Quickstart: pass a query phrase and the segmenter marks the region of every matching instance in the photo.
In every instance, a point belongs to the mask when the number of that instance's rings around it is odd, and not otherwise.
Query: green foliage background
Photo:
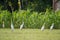
[[[23,10],[30,9],[32,11],[41,12],[46,11],[46,8],[52,8],[52,0],[21,0],[21,4],[20,5],[22,10],[23,8]],[[10,9],[11,6],[13,9],[14,10],[18,10],[20,7],[18,5],[18,0],[1,0],[0,2],[0,6],[2,6],[3,11],[4,9],[12,11]],[[8,6],[11,5],[10,7]]]
[[[2,28],[2,23],[4,20],[5,26],[5,28],[10,28],[11,22],[11,17],[13,19],[13,23],[15,28],[19,28],[19,27],[22,23],[23,21],[24,23],[24,28],[34,28],[32,29],[37,28],[39,28],[37,29],[41,28],[44,23],[45,23],[45,28],[51,28],[49,27],[53,24],[51,23],[54,23],[54,28],[56,29],[60,29],[60,11],[54,12],[50,10],[46,9],[46,12],[42,12],[40,13],[32,11],[34,12],[30,12],[30,10],[26,10],[25,12],[25,10],[21,10],[18,12],[16,11],[12,13],[12,16],[11,13],[6,10],[2,11],[0,11],[0,28]]]

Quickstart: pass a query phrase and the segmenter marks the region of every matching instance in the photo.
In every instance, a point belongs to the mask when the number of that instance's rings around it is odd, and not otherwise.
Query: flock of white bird
[[[14,31],[14,26],[12,21],[11,24],[11,30]],[[20,30],[22,30],[24,26],[24,22],[22,22],[22,24],[20,26]],[[45,28],[45,23],[44,23],[41,28],[41,30],[42,32]],[[50,25],[50,30],[52,30],[54,26],[54,23],[52,23],[51,27]],[[5,27],[4,22],[3,20],[3,26],[2,24],[3,28]]]
[[[42,32],[45,28],[45,23],[44,23],[41,28],[41,30]],[[51,27],[50,25],[50,30],[52,30],[54,26],[54,23],[52,23]]]

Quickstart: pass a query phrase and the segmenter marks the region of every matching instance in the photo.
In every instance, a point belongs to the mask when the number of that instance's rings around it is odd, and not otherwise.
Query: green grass
[[[13,31],[10,30],[12,29],[0,29],[0,40],[60,40],[60,30],[59,29],[55,29],[51,31],[47,29],[46,29],[43,31],[42,31],[39,29],[21,29],[23,30],[16,29]]]

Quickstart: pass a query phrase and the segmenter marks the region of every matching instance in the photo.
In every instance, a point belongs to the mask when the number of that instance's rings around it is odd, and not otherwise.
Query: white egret
[[[41,28],[41,31],[43,31],[45,27],[45,23],[44,23]]]
[[[2,27],[4,28],[5,27],[4,22],[3,20],[3,24]]]
[[[53,22],[50,28],[50,30],[52,30],[54,26],[54,24]]]
[[[14,31],[14,26],[12,22],[11,23],[11,30]]]
[[[20,31],[23,27],[24,25],[24,21],[20,26]]]

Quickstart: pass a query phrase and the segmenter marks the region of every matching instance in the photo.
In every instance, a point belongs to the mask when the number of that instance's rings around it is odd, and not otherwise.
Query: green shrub
[[[9,14],[9,12],[5,10],[0,12],[0,27],[2,27],[2,22],[4,21],[6,29],[7,28],[9,28],[11,24],[11,18],[14,20],[12,20],[15,28],[19,28],[23,21],[24,23],[24,28],[39,28],[37,29],[41,28],[44,23],[45,23],[45,28],[51,28],[49,27],[53,24],[52,23],[56,24],[54,26],[55,29],[60,29],[59,25],[60,27],[60,11],[54,13],[53,11],[47,9],[46,12],[40,12],[42,13],[34,12],[30,12],[30,10],[26,10],[25,12],[25,10],[21,10],[18,12],[16,12],[16,11],[12,13],[12,16],[10,12]]]
[[[10,23],[11,17],[11,13],[10,13],[6,10],[2,11],[1,10],[0,17],[0,23],[1,25],[0,24],[1,28],[4,20],[5,27],[10,27]]]

